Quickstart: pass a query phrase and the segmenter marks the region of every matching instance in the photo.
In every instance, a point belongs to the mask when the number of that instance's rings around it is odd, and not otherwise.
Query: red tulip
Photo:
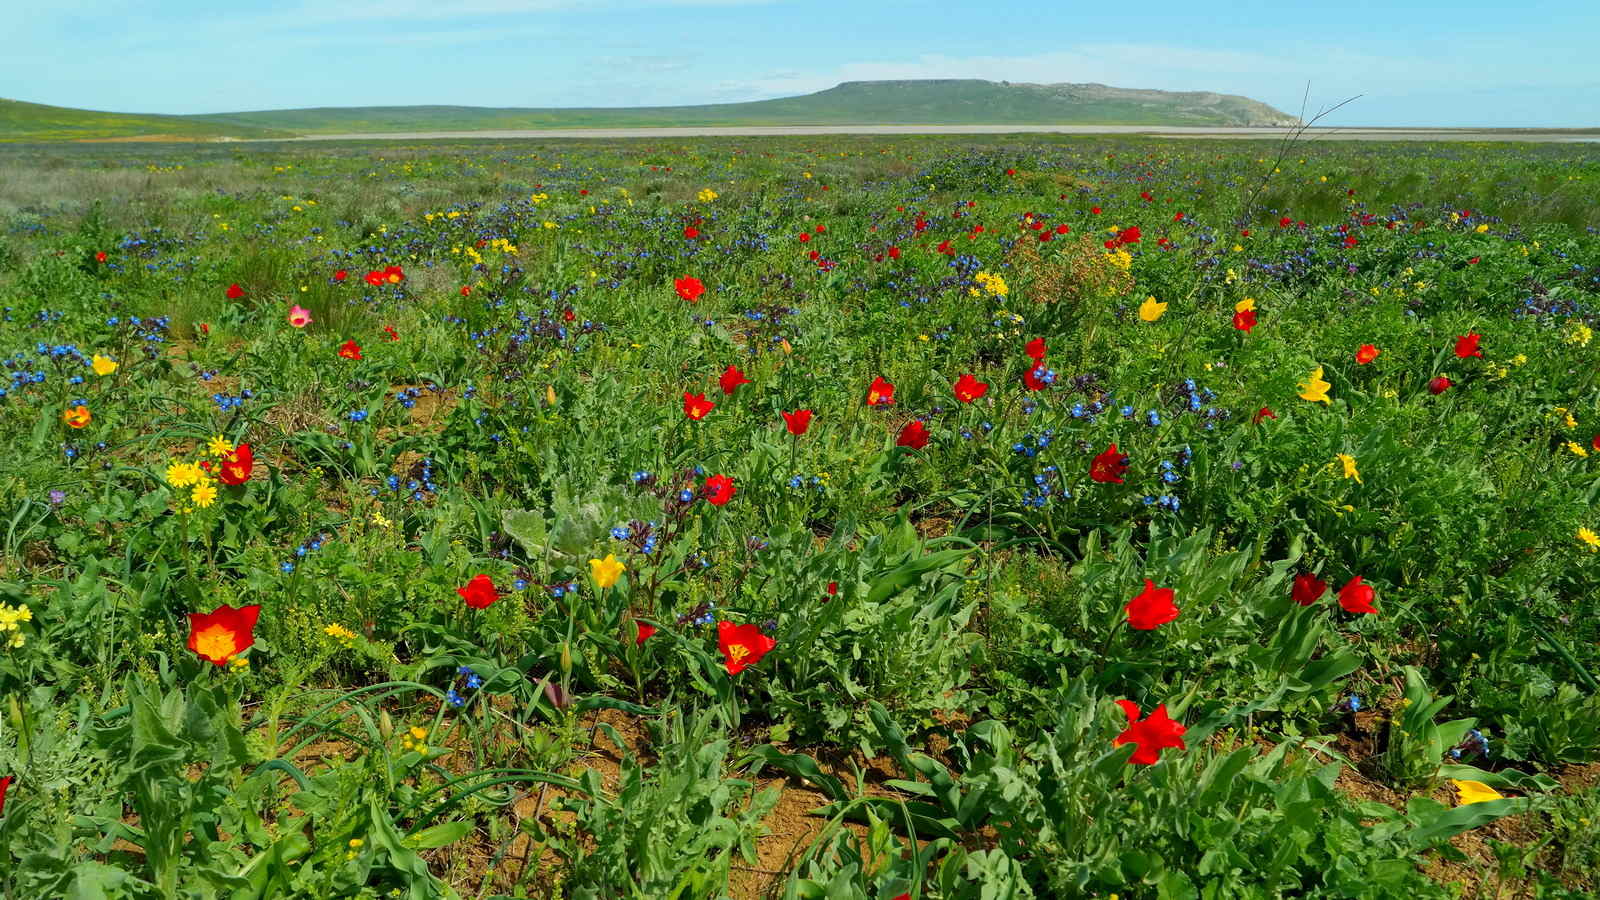
[[[1046,343],[1042,337],[1036,337],[1027,343],[1025,350],[1026,355],[1037,363],[1042,364],[1046,357],[1047,351]]]
[[[1453,382],[1448,378],[1444,376],[1437,376],[1429,381],[1427,387],[1431,394],[1435,395],[1439,395],[1453,386]]]
[[[1235,329],[1248,333],[1257,325],[1257,312],[1253,309],[1247,309],[1236,313],[1233,317],[1233,325]]]
[[[732,395],[739,386],[752,383],[737,366],[730,364],[720,376],[719,383],[721,389],[725,395]]]
[[[912,420],[903,427],[896,441],[897,446],[904,447],[915,450],[923,450],[929,442],[929,434],[924,423],[920,420]]]
[[[1476,333],[1470,333],[1464,336],[1458,336],[1455,342],[1455,355],[1459,358],[1478,357],[1482,356],[1479,343],[1481,336]]]
[[[869,386],[866,401],[868,406],[890,405],[894,403],[894,385],[878,375]]]
[[[1303,573],[1296,576],[1293,582],[1292,593],[1292,598],[1298,605],[1309,606],[1322,596],[1326,592],[1328,585],[1311,573]]]
[[[812,409],[801,409],[791,412],[782,412],[781,414],[785,421],[786,430],[792,435],[797,436],[804,435],[809,428],[813,415]]]
[[[954,394],[961,403],[970,403],[984,396],[989,388],[989,384],[979,381],[973,374],[963,374],[953,385]]]
[[[1092,461],[1090,469],[1090,476],[1092,480],[1102,483],[1124,483],[1121,477],[1128,468],[1128,458],[1119,452],[1116,444],[1112,443],[1107,450],[1096,456]]]
[[[347,270],[341,269],[335,272],[332,277],[335,282],[344,282],[348,276]]]
[[[1338,600],[1342,608],[1347,612],[1365,614],[1374,614],[1378,612],[1372,605],[1375,598],[1375,592],[1373,588],[1363,583],[1361,576],[1356,576],[1339,590]]]
[[[479,574],[469,581],[467,585],[457,589],[457,593],[461,596],[469,607],[480,610],[488,607],[499,599],[499,595],[489,575]]]
[[[754,624],[738,625],[723,621],[718,623],[718,645],[725,659],[725,667],[730,676],[736,675],[746,668],[756,663],[776,646],[775,640],[761,631],[760,627]]]
[[[0,814],[3,814],[6,796],[9,788],[14,780],[14,776],[8,775],[0,779]]]
[[[108,255],[106,251],[98,251],[95,255],[96,262],[103,263],[107,261]]]
[[[356,361],[363,360],[360,346],[353,340],[348,340],[338,349],[338,355],[343,358]]]
[[[241,299],[245,296],[245,292],[239,284],[235,283],[229,286],[226,292],[226,297],[231,300]]]
[[[705,292],[704,284],[700,279],[692,277],[683,277],[674,280],[675,290],[682,299],[689,302],[696,302]]]
[[[253,630],[259,619],[261,607],[257,604],[236,609],[222,604],[210,613],[188,613],[190,631],[187,646],[200,657],[219,666],[226,665],[235,657],[253,644]]]
[[[1358,364],[1363,365],[1367,364],[1373,361],[1380,355],[1381,351],[1372,344],[1364,344],[1356,351],[1355,360]]]
[[[642,622],[637,622],[636,646],[641,646],[650,637],[658,631],[655,626]]]
[[[253,469],[253,453],[249,443],[241,443],[231,452],[223,456],[222,470],[218,477],[226,485],[235,486],[243,484],[248,481]]]
[[[1253,417],[1252,423],[1259,425],[1265,419],[1276,419],[1277,417],[1273,411],[1268,407],[1263,406]]]
[[[706,500],[713,505],[718,506],[726,505],[735,494],[737,490],[732,478],[721,474],[717,474],[708,478],[703,487],[702,493]]]
[[[700,234],[699,230],[693,226],[686,226],[683,230],[683,236],[688,239],[692,240],[698,238]]]
[[[1168,748],[1186,750],[1182,736],[1186,731],[1185,727],[1168,716],[1164,704],[1157,706],[1145,720],[1139,721],[1140,709],[1138,705],[1128,700],[1117,700],[1117,705],[1121,707],[1127,717],[1127,728],[1114,741],[1114,747],[1132,743],[1137,744],[1137,750],[1129,760],[1129,764],[1150,765],[1158,761],[1162,750]]]
[[[1180,609],[1174,605],[1174,591],[1166,588],[1157,588],[1151,579],[1145,579],[1145,590],[1130,600],[1124,608],[1130,625],[1134,630],[1153,630],[1160,625],[1177,619]]]
[[[1033,391],[1039,391],[1049,387],[1048,383],[1043,380],[1042,376],[1047,372],[1043,365],[1037,365],[1025,371],[1023,381],[1028,390]]]
[[[702,394],[693,394],[686,391],[683,395],[683,407],[685,415],[691,420],[698,421],[704,418],[715,407],[715,403],[709,400]]]

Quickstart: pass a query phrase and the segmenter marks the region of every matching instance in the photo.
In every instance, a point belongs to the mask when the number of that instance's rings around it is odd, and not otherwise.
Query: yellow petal
[[[1166,310],[1168,303],[1157,301],[1153,296],[1149,296],[1139,308],[1139,315],[1142,321],[1153,322],[1159,319]]]
[[[1459,792],[1458,806],[1494,800],[1505,799],[1504,795],[1490,787],[1478,781],[1452,779],[1451,782]]]

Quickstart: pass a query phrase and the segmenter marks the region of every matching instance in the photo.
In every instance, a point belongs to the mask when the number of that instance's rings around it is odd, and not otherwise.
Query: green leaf
[[[1526,810],[1531,802],[1525,798],[1509,798],[1468,804],[1447,810],[1425,822],[1405,834],[1405,840],[1412,846],[1419,849],[1430,846],[1462,832],[1484,825],[1510,814]]]
[[[474,826],[468,821],[456,821],[428,827],[408,836],[405,841],[413,848],[419,850],[435,849],[452,843],[468,834]]]

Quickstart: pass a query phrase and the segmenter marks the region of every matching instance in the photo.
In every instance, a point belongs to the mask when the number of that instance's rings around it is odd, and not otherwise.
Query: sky
[[[808,93],[848,80],[965,77],[1022,82],[1098,82],[1119,87],[1214,91],[1253,97],[1291,114],[1306,114],[1359,95],[1319,124],[1362,126],[1600,127],[1600,1],[1535,0],[1515,6],[1482,0],[1305,3],[1294,0],[965,2],[838,0],[401,0],[9,0],[12,34],[0,59],[0,98],[118,112],[199,113],[306,107],[433,104],[536,107],[673,105],[754,100]]]

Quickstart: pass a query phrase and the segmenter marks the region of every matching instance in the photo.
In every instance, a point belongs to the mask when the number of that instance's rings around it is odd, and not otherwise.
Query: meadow
[[[329,144],[0,146],[0,895],[9,898],[947,898],[1590,897],[1600,890],[1600,341],[1600,146],[1225,142],[1029,136]]]

